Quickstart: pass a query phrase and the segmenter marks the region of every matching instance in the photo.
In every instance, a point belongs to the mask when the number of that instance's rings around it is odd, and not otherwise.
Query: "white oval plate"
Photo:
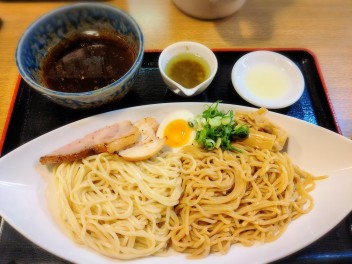
[[[242,56],[235,64],[231,73],[231,78],[234,88],[241,97],[248,102],[256,106],[272,109],[276,109],[288,107],[299,100],[304,90],[305,83],[302,73],[295,63],[286,57],[278,53],[269,51],[254,51]],[[258,90],[251,89],[248,84],[247,75],[258,67],[262,68],[272,68],[278,76],[274,76],[278,79],[283,78],[287,84],[286,90],[282,92],[282,94],[275,96],[271,95],[269,92],[265,91],[265,96],[263,96],[264,92],[263,90],[260,95]],[[263,78],[264,76],[260,76],[259,78]],[[266,87],[265,83],[262,87]],[[265,76],[267,78],[272,76]]]
[[[23,145],[0,159],[0,213],[8,223],[33,242],[50,252],[60,257],[76,263],[116,263],[125,262],[107,258],[85,247],[75,244],[66,234],[55,219],[49,208],[47,193],[48,184],[53,177],[46,166],[42,166],[38,162],[39,157],[59,147],[92,131],[120,120],[128,119],[135,121],[147,115],[155,117],[160,120],[168,113],[174,110],[187,109],[196,114],[202,112],[205,103],[173,103],[142,106],[115,111],[87,118],[65,126],[46,134]],[[316,188],[312,193],[315,202],[314,209],[309,213],[292,222],[282,236],[276,241],[264,244],[258,244],[251,247],[244,247],[240,245],[233,245],[227,255],[212,254],[202,260],[188,260],[185,254],[171,252],[167,257],[150,257],[129,261],[130,264],[135,263],[186,263],[231,263],[235,260],[239,263],[263,263],[273,261],[286,256],[306,246],[325,234],[341,221],[352,210],[352,161],[351,157],[352,149],[352,141],[335,133],[322,128],[291,117],[269,112],[267,116],[274,122],[287,130],[289,134],[288,151],[294,162],[304,169],[317,175],[326,174],[330,176],[325,180],[318,182]],[[220,109],[247,110],[255,109],[233,105],[221,104]]]

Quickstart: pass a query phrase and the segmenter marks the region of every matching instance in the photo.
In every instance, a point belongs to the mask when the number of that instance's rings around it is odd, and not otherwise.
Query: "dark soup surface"
[[[112,83],[117,80],[128,71],[135,61],[136,55],[132,47],[129,46],[125,37],[113,32],[105,32],[87,31],[89,32],[77,33],[61,41],[49,51],[47,57],[43,60],[42,67],[42,79],[44,83],[48,88],[56,91],[72,93],[81,92],[85,92],[99,89]]]

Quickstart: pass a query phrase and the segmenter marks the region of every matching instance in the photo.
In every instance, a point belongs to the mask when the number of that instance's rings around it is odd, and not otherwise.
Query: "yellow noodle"
[[[324,177],[315,177],[294,165],[286,153],[278,152],[284,148],[287,133],[273,124],[263,116],[265,108],[252,113],[235,113],[239,123],[248,123],[251,130],[267,133],[274,141],[271,148],[267,149],[243,141],[233,145],[242,152],[221,151],[223,150],[206,151],[194,146],[188,146],[176,153],[169,152],[160,154],[149,160],[141,162],[128,162],[115,155],[105,153],[88,157],[82,160],[58,165],[54,171],[56,180],[60,213],[66,228],[74,240],[110,257],[122,259],[129,259],[158,254],[167,250],[169,246],[179,252],[189,253],[191,257],[204,257],[213,252],[224,254],[229,250],[232,244],[240,243],[245,246],[251,246],[257,242],[264,243],[276,240],[285,230],[291,221],[312,210],[313,200],[309,193],[315,188],[315,181]]]
[[[291,162],[287,154],[257,149],[239,145],[235,147],[244,149],[242,153],[232,152],[218,150],[209,152],[190,145],[182,150],[188,155],[181,157],[183,169],[187,171],[189,167],[196,168],[186,173],[181,173],[183,181],[182,185],[183,193],[179,203],[175,207],[175,211],[179,219],[178,224],[173,227],[171,233],[171,245],[176,251],[190,253],[192,257],[203,257],[212,252],[226,253],[229,249],[231,244],[240,243],[246,246],[250,246],[257,242],[269,242],[278,238],[286,228],[289,223],[301,215],[310,211],[314,203],[308,192],[314,188],[314,182],[317,178],[301,170]]]
[[[161,157],[150,161],[135,163],[125,161],[116,155],[106,154],[99,154],[69,164],[63,163],[56,168],[55,173],[61,215],[66,227],[75,241],[88,246],[107,256],[123,259],[128,259],[146,256],[158,253],[165,250],[168,244],[170,229],[179,221],[172,207],[178,203],[181,192],[180,163],[178,158],[169,157]]]

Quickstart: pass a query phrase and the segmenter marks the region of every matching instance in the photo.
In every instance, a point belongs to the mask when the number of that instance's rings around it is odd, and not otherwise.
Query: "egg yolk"
[[[164,136],[167,138],[166,143],[166,145],[170,147],[175,148],[181,147],[187,144],[191,136],[192,130],[192,129],[185,120],[179,119],[175,120],[174,120],[168,124],[165,128],[164,132]]]

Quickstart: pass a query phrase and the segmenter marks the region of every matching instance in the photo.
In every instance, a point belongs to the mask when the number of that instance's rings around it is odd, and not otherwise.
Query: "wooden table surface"
[[[137,20],[144,34],[146,50],[161,50],[171,43],[183,40],[190,40],[200,42],[213,49],[232,48],[306,48],[310,50],[317,56],[337,120],[343,135],[347,137],[352,137],[352,106],[351,102],[352,80],[352,0],[247,0],[243,7],[238,12],[231,16],[223,19],[209,21],[199,20],[187,16],[177,9],[171,0],[116,0],[103,2],[116,6],[129,13]],[[30,24],[40,16],[57,7],[67,4],[67,2],[57,1],[48,2],[40,1],[29,2],[23,1],[0,1],[0,135],[4,133],[10,109],[18,74],[15,62],[15,49],[21,35]]]

